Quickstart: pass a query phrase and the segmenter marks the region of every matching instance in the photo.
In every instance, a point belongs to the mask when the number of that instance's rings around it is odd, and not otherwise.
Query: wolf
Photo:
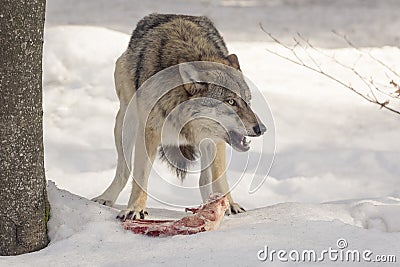
[[[266,127],[250,107],[251,93],[241,71],[237,55],[228,53],[224,40],[211,21],[206,16],[196,16],[169,14],[150,14],[139,21],[130,39],[127,49],[116,61],[114,76],[116,91],[120,104],[116,119],[114,131],[115,143],[118,155],[117,167],[114,180],[104,192],[93,200],[103,205],[112,206],[127,182],[131,172],[123,150],[123,125],[130,101],[134,98],[137,104],[134,116],[137,128],[135,140],[130,140],[134,145],[133,182],[127,209],[121,211],[116,218],[125,219],[144,219],[147,214],[146,207],[148,178],[158,151],[163,160],[167,161],[180,178],[184,178],[190,163],[200,157],[201,169],[199,185],[203,200],[207,200],[211,192],[226,194],[230,204],[227,214],[234,214],[246,211],[231,197],[226,176],[226,143],[239,151],[248,151],[250,141],[246,138],[260,136],[266,131]],[[175,70],[164,85],[159,83],[155,86],[145,86],[152,77],[175,66]],[[180,84],[168,90],[164,90],[168,80],[178,79]],[[206,139],[213,142],[201,142]],[[204,114],[211,114],[208,119]]]

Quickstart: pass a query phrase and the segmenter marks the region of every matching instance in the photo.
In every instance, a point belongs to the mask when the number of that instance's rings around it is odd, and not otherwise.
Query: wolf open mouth
[[[248,151],[250,148],[249,144],[250,146],[251,141],[247,139],[245,135],[242,134],[235,131],[229,131],[228,134],[228,138],[227,143],[228,143],[236,150],[242,152]]]

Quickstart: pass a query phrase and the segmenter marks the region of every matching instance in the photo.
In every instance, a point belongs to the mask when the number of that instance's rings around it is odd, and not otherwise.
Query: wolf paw
[[[96,202],[102,205],[109,206],[107,207],[112,207],[114,205],[114,201],[105,199],[100,196],[100,197],[93,198],[92,201]]]
[[[228,215],[240,213],[246,212],[246,210],[237,203],[232,203],[229,208],[226,212],[226,215]]]
[[[149,213],[145,210],[136,211],[134,210],[123,210],[117,215],[117,219],[119,219],[123,221],[127,220],[144,219],[148,214]]]

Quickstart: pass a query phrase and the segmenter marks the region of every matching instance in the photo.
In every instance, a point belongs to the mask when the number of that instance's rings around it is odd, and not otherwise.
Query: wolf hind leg
[[[115,176],[112,182],[106,190],[99,196],[92,199],[94,201],[107,206],[113,206],[123,188],[124,188],[126,184],[130,174],[129,164],[131,164],[131,159],[128,157],[132,154],[133,146],[132,140],[129,142],[127,141],[123,143],[123,124],[124,116],[126,109],[126,105],[121,105],[120,109],[117,114],[114,131],[115,141],[118,157],[117,162],[117,166]]]
[[[136,101],[132,97],[135,91],[134,85],[129,76],[127,65],[126,51],[118,59],[115,66],[114,79],[116,91],[120,102],[120,108],[117,114],[114,129],[114,138],[118,157],[117,162],[117,167],[114,179],[108,188],[99,196],[92,199],[94,201],[107,206],[113,206],[123,188],[124,188],[131,172],[128,166],[132,166],[132,153],[136,135],[137,121],[136,117],[137,113],[137,109],[135,105]]]
[[[132,186],[132,189],[128,204],[127,209],[121,211],[117,217],[118,218],[123,220],[130,219],[144,219],[147,214],[146,208],[148,179],[157,153],[157,149],[160,142],[160,135],[149,129],[145,129],[139,125],[135,146],[135,155]]]

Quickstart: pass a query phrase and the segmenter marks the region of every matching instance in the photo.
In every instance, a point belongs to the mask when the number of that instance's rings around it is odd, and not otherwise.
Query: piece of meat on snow
[[[229,207],[229,202],[226,196],[222,196],[221,194],[215,193],[210,196],[209,200],[198,208],[188,208],[184,211],[190,211],[194,213],[179,220],[148,220],[144,219],[132,220],[125,220],[122,224],[125,230],[129,230],[137,234],[142,234],[150,236],[162,236],[185,235],[195,234],[200,232],[214,230],[218,228],[224,216],[225,212]]]

